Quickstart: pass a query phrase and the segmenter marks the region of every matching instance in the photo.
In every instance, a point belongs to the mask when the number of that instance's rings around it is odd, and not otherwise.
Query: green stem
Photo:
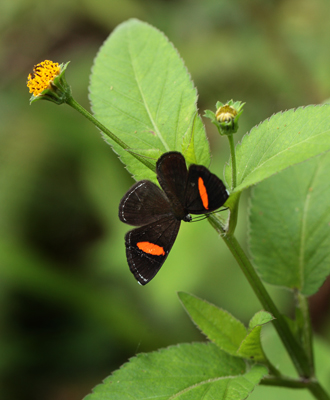
[[[65,102],[79,112],[90,121],[106,135],[125,150],[130,150],[129,146],[110,131],[102,124],[77,102],[76,102],[72,96],[68,96]],[[130,151],[129,153],[143,164],[154,172],[155,172],[155,166],[148,161],[143,157]]]
[[[230,206],[230,213],[228,222],[228,226],[226,230],[228,235],[233,235],[236,228],[238,216],[238,207],[239,203],[240,193],[235,193],[230,196],[232,203]],[[231,192],[235,189],[237,182],[236,156],[234,140],[234,136],[234,134],[227,135],[229,141],[231,157],[232,176],[231,185]]]
[[[317,399],[322,400],[329,400],[330,398],[329,396],[318,382],[314,380],[305,380],[301,379],[299,380],[288,377],[281,376],[283,377],[267,377],[261,380],[260,384],[267,386],[272,386],[292,388],[299,389],[308,389]]]
[[[232,194],[231,194],[226,204],[229,207],[230,211],[229,218],[227,223],[228,225],[225,230],[228,236],[229,235],[233,235],[235,231],[237,223],[238,217],[238,211],[239,201],[241,193],[240,192],[236,192]]]
[[[313,394],[316,399],[323,400],[329,400],[330,398],[330,397],[326,391],[324,389],[319,383],[320,382],[314,381],[316,382],[312,382],[308,387],[308,390]]]
[[[294,364],[299,376],[307,378],[311,377],[312,373],[309,361],[303,349],[296,340],[291,331],[284,318],[281,314],[272,300],[253,267],[250,261],[234,236],[230,235],[227,235],[221,223],[216,216],[211,214],[209,220],[211,224],[220,234],[225,243],[232,253],[245,275],[258,298],[265,310],[271,313],[274,317],[273,323]]]
[[[272,364],[265,355],[265,357],[267,361],[266,365],[268,369],[269,373],[269,375],[271,375],[275,377],[282,377],[282,376],[279,370],[274,366]]]
[[[308,385],[310,385],[310,381],[306,380],[294,379],[290,377],[282,376],[280,377],[267,377],[263,378],[260,382],[260,385],[269,386],[285,387],[290,388],[294,388],[298,389],[299,388],[304,389],[308,388]]]
[[[231,191],[235,190],[237,179],[236,160],[236,156],[235,149],[233,134],[229,134],[231,135],[227,135],[229,141],[231,157],[232,174]]]
[[[310,368],[313,373],[314,371],[314,356],[313,352],[312,331],[311,322],[308,301],[304,295],[297,291],[295,294],[296,300],[296,320],[299,326],[302,339],[302,343],[308,357],[310,364]]]

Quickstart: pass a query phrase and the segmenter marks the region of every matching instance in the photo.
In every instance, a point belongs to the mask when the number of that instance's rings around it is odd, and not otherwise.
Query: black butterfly
[[[143,180],[134,184],[123,197],[119,206],[119,219],[125,223],[140,227],[130,231],[125,235],[126,252],[127,260],[131,271],[142,286],[148,283],[157,273],[166,259],[173,245],[178,233],[181,221],[189,222],[193,219],[190,214],[206,214],[218,209],[228,200],[228,193],[222,181],[205,167],[201,165],[191,165],[187,171],[185,159],[181,153],[172,151],[163,154],[156,163],[157,178],[162,190],[151,181]]]

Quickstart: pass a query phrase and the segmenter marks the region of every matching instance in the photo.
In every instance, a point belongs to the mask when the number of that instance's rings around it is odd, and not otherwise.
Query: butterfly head
[[[185,222],[191,222],[192,221],[192,217],[189,213],[187,214],[186,215],[182,220]]]

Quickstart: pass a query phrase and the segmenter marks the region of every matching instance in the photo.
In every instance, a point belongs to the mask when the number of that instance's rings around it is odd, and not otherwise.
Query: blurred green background
[[[175,245],[165,265],[154,280],[145,287],[138,286],[129,270],[125,259],[124,234],[130,228],[119,222],[117,215],[119,201],[133,181],[94,126],[67,106],[58,107],[48,102],[38,102],[30,106],[26,80],[34,65],[47,58],[60,63],[71,60],[66,75],[76,99],[87,108],[89,75],[98,48],[118,24],[133,16],[146,21],[163,31],[178,49],[198,89],[200,110],[213,109],[216,101],[239,100],[246,102],[237,139],[262,120],[281,110],[324,101],[330,96],[330,3],[325,0],[202,0],[48,0],[15,0],[0,2],[0,314],[0,397],[6,400],[81,400],[93,387],[134,354],[177,343],[204,339],[189,320],[178,301],[176,291],[187,291],[218,304],[246,323],[261,307],[226,248],[206,221],[195,224],[183,224]],[[326,283],[319,294],[311,299],[314,327],[322,337],[330,338],[329,309],[330,284]],[[228,158],[228,143],[205,121],[213,158],[211,169],[221,177],[224,163]],[[246,246],[248,196],[242,198],[238,238]],[[292,306],[290,293],[270,287],[270,291],[283,311],[290,313]]]

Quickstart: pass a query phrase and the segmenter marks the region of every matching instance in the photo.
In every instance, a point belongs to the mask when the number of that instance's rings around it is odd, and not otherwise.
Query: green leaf
[[[271,284],[282,286],[292,289],[296,289],[306,296],[311,295],[317,291],[330,272],[330,183],[329,179],[330,169],[330,153],[319,156],[304,163],[291,168],[263,182],[254,188],[251,202],[250,219],[250,250],[256,267],[263,280]]]
[[[261,326],[266,324],[274,320],[274,317],[269,312],[263,311],[259,311],[253,316],[249,323],[249,329],[252,329],[258,326]]]
[[[158,155],[170,150],[177,150],[187,156],[188,163],[196,163],[208,166],[210,161],[209,147],[204,128],[200,118],[197,114],[197,94],[186,68],[176,49],[161,32],[151,26],[136,19],[132,19],[118,26],[104,43],[95,60],[91,76],[90,91],[90,97],[95,117],[136,152],[145,156],[144,151],[152,149],[152,154],[157,156],[149,161],[156,163]],[[110,143],[136,179],[147,178],[155,180],[155,174],[135,159],[131,154],[112,142],[108,137],[104,136],[105,140]]]
[[[269,313],[264,311],[260,311],[254,315],[249,324],[250,331],[249,332],[242,342],[239,349],[238,348],[237,354],[242,357],[256,361],[256,362],[269,363],[267,358],[263,350],[261,343],[261,331],[262,325],[266,324],[272,321],[275,318]]]
[[[243,360],[229,355],[223,352],[215,345],[211,343],[196,343],[192,344],[184,344],[163,349],[156,352],[138,355],[116,371],[101,384],[95,388],[93,393],[87,396],[84,400],[125,400],[129,399],[140,400],[155,398],[159,400],[173,399],[188,400],[226,400],[238,400],[247,398],[263,376],[267,373],[267,369],[260,365],[253,365],[249,370]]]
[[[234,192],[239,192],[262,181],[280,171],[322,153],[330,150],[330,105],[323,105],[321,106],[309,106],[276,114],[251,130],[250,133],[245,135],[240,143],[236,147],[237,175],[237,186]],[[225,178],[227,182],[227,187],[231,187],[231,166],[227,165],[225,169]]]
[[[178,295],[187,312],[193,321],[209,339],[219,346],[223,350],[230,354],[235,355],[242,341],[245,337],[247,333],[245,326],[238,320],[225,310],[221,309],[210,303],[192,295],[184,292],[179,292]]]

